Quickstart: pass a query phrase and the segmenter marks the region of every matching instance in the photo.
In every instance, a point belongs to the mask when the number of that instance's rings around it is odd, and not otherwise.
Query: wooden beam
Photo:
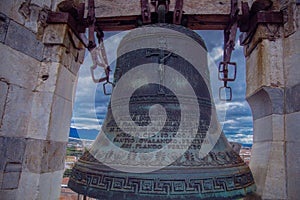
[[[210,14],[206,15],[187,15],[187,27],[193,30],[224,30],[228,25],[230,21],[230,16],[228,15],[217,15]]]
[[[189,15],[185,14],[182,19],[186,20],[184,25],[189,28],[193,30],[223,30],[227,27],[230,22],[230,18],[229,14],[197,14]],[[138,21],[142,17],[139,15],[135,15],[131,16],[124,16],[96,18],[96,23],[95,25],[100,27],[104,31],[118,31],[129,30],[135,28],[139,26]],[[273,11],[274,12],[266,11],[259,12],[250,19],[250,28],[256,27],[256,24],[263,23],[282,23],[283,21],[282,13]],[[241,16],[238,17],[241,18]]]
[[[186,21],[186,26],[194,30],[224,30],[229,23],[229,19],[230,19],[229,15],[208,14],[206,15],[184,15],[183,17]],[[96,23],[95,25],[99,27],[104,31],[118,31],[129,30],[135,28],[139,26],[138,21],[141,17],[142,16],[123,16],[121,17],[112,17],[98,18],[96,19]]]
[[[229,14],[193,14],[187,15],[186,13],[183,17],[184,22],[187,27],[193,30],[223,30],[227,27],[230,22],[230,18]],[[141,19],[141,15],[130,15],[125,16],[105,17],[100,17],[96,18],[95,26],[99,27],[104,31],[120,31],[129,30],[137,27],[140,25],[139,22]],[[255,29],[257,24],[262,23],[283,23],[282,13],[279,12],[261,11],[251,18],[249,22],[250,24],[250,29]],[[73,31],[77,34],[79,26],[81,31],[85,29],[80,26],[86,26],[86,24],[79,24],[67,13],[57,12],[55,13],[50,13],[48,17],[47,23],[65,23],[69,24]],[[251,30],[245,30],[246,32]],[[241,16],[238,17],[241,18]]]

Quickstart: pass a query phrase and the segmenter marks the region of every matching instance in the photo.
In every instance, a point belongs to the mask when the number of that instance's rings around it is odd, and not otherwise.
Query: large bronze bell
[[[114,77],[114,88],[104,124],[100,133],[90,149],[82,156],[73,169],[68,186],[76,192],[91,197],[103,200],[112,199],[116,200],[131,199],[135,200],[196,199],[233,199],[247,196],[255,190],[255,184],[250,170],[237,153],[232,150],[219,125],[211,92],[209,75],[207,63],[207,50],[201,37],[191,30],[175,25],[158,24],[135,29],[127,34],[122,40],[118,49],[118,57]]]

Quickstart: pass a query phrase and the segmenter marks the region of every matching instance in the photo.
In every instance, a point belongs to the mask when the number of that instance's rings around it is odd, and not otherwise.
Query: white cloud
[[[86,130],[90,130],[92,129],[100,131],[101,129],[101,125],[97,124],[99,125],[92,125],[84,123],[77,123],[75,124],[71,124],[71,125],[72,128],[76,128],[78,130],[82,129]]]
[[[222,122],[220,123],[224,125],[227,124],[236,124],[237,122],[237,121],[230,119],[228,120],[226,120]]]
[[[81,129],[93,129],[100,130],[101,126],[99,124],[99,120],[97,118],[81,117],[74,117],[72,118],[71,127]]]
[[[248,102],[243,101],[245,102],[230,102],[218,101],[220,102],[216,102],[216,107],[217,111],[220,110],[220,111],[224,111],[228,109],[232,109],[243,108],[248,106],[247,103]]]
[[[238,134],[228,135],[227,134],[227,139],[230,141],[241,143],[246,144],[252,144],[253,140],[253,135],[247,135],[239,133]]]
[[[246,122],[244,121],[248,122],[252,122],[253,120],[252,116],[240,116],[242,117],[237,117],[236,120]]]
[[[219,46],[218,47],[214,47],[210,53],[209,51],[209,56],[211,57],[213,61],[216,61],[220,59],[221,57],[222,59],[223,53],[223,47]]]

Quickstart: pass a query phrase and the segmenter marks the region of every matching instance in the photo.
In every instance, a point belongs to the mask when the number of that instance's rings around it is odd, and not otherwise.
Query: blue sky
[[[105,117],[109,96],[105,96],[102,91],[102,84],[98,84],[93,83],[90,73],[90,67],[92,64],[90,54],[87,52],[84,64],[80,67],[78,82],[73,110],[73,114],[71,124],[71,128],[76,128],[78,133],[79,137],[86,139],[94,139],[101,128],[101,125]],[[235,82],[230,82],[229,85],[233,90],[233,100],[230,102],[221,102],[215,97],[216,108],[221,112],[226,110],[226,116],[219,121],[223,124],[223,130],[229,141],[234,141],[246,144],[252,144],[253,127],[251,111],[249,106],[245,99],[245,91],[246,87],[245,80],[245,59],[243,53],[243,48],[239,46],[239,42],[237,39],[235,50],[232,55],[231,60],[237,63],[237,78]],[[204,40],[207,46],[210,63],[212,85],[217,89],[222,83],[218,81],[216,72],[218,63],[222,60],[223,52],[223,31],[196,31]],[[120,40],[127,32],[116,33],[118,32],[105,32],[105,45],[109,62],[112,67],[116,56],[116,49]],[[102,71],[98,71],[98,73],[103,73]]]

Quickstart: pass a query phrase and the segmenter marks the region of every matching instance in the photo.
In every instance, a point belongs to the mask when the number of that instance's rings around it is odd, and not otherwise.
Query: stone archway
[[[0,1],[0,49],[1,55],[0,96],[0,196],[6,199],[57,199],[59,195],[61,178],[63,173],[65,150],[72,110],[72,96],[77,80],[77,72],[83,60],[85,51],[83,44],[66,24],[53,24],[46,26],[45,15],[48,10],[55,10],[59,1],[16,0],[16,1]],[[284,15],[285,23],[283,27],[259,26],[251,42],[245,46],[245,53],[247,64],[247,97],[254,114],[254,143],[251,167],[258,187],[258,194],[264,198],[297,199],[299,195],[298,187],[300,178],[300,161],[299,134],[300,114],[299,93],[300,75],[298,67],[300,54],[299,44],[300,32],[300,2],[296,0],[274,1],[274,9],[281,10]]]

